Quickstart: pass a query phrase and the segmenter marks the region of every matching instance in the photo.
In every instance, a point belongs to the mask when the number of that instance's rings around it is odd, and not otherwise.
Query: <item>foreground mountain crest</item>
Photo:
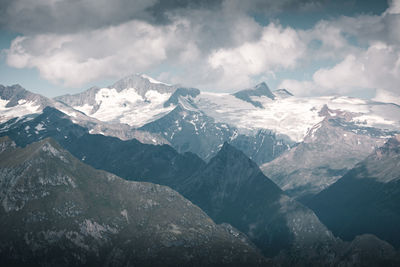
[[[23,148],[7,149],[0,154],[1,187],[0,198],[2,205],[0,212],[1,222],[0,234],[2,242],[0,246],[0,255],[3,263],[29,266],[33,264],[65,266],[77,265],[120,266],[130,265],[151,266],[157,265],[170,266],[237,266],[244,265],[257,266],[266,262],[248,242],[234,236],[240,236],[234,229],[216,225],[199,209],[170,188],[146,183],[128,182],[108,173],[96,170],[78,161],[51,139],[46,139]],[[2,144],[10,143],[9,139],[2,137]]]

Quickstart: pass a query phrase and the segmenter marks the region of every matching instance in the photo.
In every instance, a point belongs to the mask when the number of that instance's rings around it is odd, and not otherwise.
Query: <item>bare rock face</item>
[[[254,247],[235,230],[225,226],[218,226],[202,211],[170,188],[149,183],[129,182],[111,174],[96,170],[82,163],[72,156],[51,139],[46,139],[23,148],[16,147],[8,138],[2,138],[0,142],[3,149],[0,155],[0,239],[0,261],[3,266],[176,266],[260,266],[267,263]]]

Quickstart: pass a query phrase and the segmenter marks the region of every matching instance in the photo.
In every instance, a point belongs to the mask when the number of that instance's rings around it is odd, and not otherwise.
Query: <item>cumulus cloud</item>
[[[347,38],[337,41],[338,46],[342,48],[337,53],[333,45],[331,51],[337,54],[337,58],[341,59],[337,64],[332,67],[319,69],[313,75],[311,81],[284,80],[279,86],[288,88],[300,95],[304,95],[351,94],[358,91],[366,90],[372,90],[376,91],[376,95],[375,100],[387,101],[396,103],[400,103],[400,35],[398,30],[400,27],[400,18],[399,11],[400,1],[396,0],[391,2],[389,9],[380,16],[368,16],[364,15],[352,18],[348,17],[343,17],[335,21],[327,22],[322,22],[311,31],[307,33],[311,35],[315,34],[314,38],[318,38],[319,35],[316,29],[322,25],[326,28],[336,29],[337,36],[347,36]],[[345,40],[350,36],[356,39],[359,45],[357,46]]]
[[[157,65],[167,58],[167,54],[170,50],[179,49],[185,54],[185,45],[190,48],[190,45],[176,38],[177,28],[184,27],[184,21],[163,27],[156,27],[141,21],[131,21],[124,24],[103,29],[75,34],[45,34],[28,37],[18,37],[12,43],[8,53],[7,61],[9,65],[17,68],[36,67],[44,78],[57,83],[62,83],[67,86],[78,86],[93,80],[106,77],[119,77],[130,73],[134,70],[140,72],[144,71]]]
[[[322,68],[314,73],[312,81],[305,81],[286,80],[282,82],[280,86],[293,89],[296,94],[303,95],[317,94],[321,95],[334,94],[350,94],[356,90],[368,89],[383,90],[394,94],[398,94],[400,81],[400,52],[398,48],[382,43],[375,43],[365,51],[356,55],[350,54],[342,61],[336,65],[330,68]]]
[[[243,13],[247,12],[271,14],[275,14],[283,10],[306,9],[314,9],[328,0],[254,0],[250,1],[228,0],[170,0],[166,1],[162,0],[116,0],[112,1],[104,0],[14,0],[0,0],[0,27],[7,28],[17,32],[26,34],[39,33],[72,33],[78,31],[118,25],[133,20],[142,20],[154,24],[166,24],[172,22],[169,17],[172,15],[187,14],[188,11],[199,10],[208,10],[217,12],[221,11],[221,5],[229,5],[237,11]]]
[[[0,0],[7,4],[0,4],[0,26],[23,33],[12,42],[6,53],[7,64],[16,68],[37,68],[41,76],[55,83],[75,87],[100,79],[117,78],[136,72],[151,72],[158,68],[159,79],[171,83],[179,83],[211,90],[231,91],[250,86],[262,79],[276,79],[280,72],[291,70],[300,72],[307,66],[318,65],[320,61],[334,61],[334,65],[317,70],[310,81],[284,80],[280,85],[300,95],[347,94],[356,90],[371,89],[377,91],[377,96],[399,95],[397,84],[399,75],[400,27],[399,0],[392,0],[390,6],[382,15],[360,15],[319,21],[312,29],[302,30],[280,25],[279,20],[263,25],[256,21],[253,14],[277,14],[285,10],[317,10],[327,2],[326,0],[281,1],[265,0],[241,1],[237,0],[222,0],[218,1],[204,0],[197,1],[183,0],[170,1],[152,0],[117,0],[112,2],[103,0],[39,0],[35,1],[21,0]]]
[[[243,87],[249,85],[252,77],[256,76],[282,68],[291,68],[295,67],[298,60],[303,56],[305,49],[305,44],[303,44],[295,30],[288,28],[283,28],[272,23],[268,26],[263,28],[261,36],[259,39],[253,42],[246,42],[241,45],[234,48],[226,49],[220,49],[212,53],[208,59],[210,66],[221,73],[220,87],[225,84],[234,88]]]
[[[304,47],[297,33],[289,27],[284,27],[272,23],[267,26],[261,26],[251,17],[233,8],[231,2],[224,2],[217,17],[214,11],[201,9],[185,10],[191,14],[170,15],[171,23],[161,25],[139,20],[132,20],[122,24],[74,33],[47,33],[28,35],[16,38],[7,51],[7,61],[9,65],[18,68],[37,68],[42,77],[53,82],[75,87],[100,78],[118,78],[134,72],[147,72],[162,64],[168,65],[174,73],[163,72],[161,77],[169,81],[216,90],[238,89],[242,87],[252,85],[252,77],[272,72],[278,69],[294,67],[304,51]]]
[[[134,20],[142,20],[152,24],[164,24],[169,22],[168,17],[168,13],[179,12],[186,9],[211,9],[215,8],[221,4],[222,0],[199,0],[195,1],[187,0],[173,0],[169,1],[155,0],[115,0],[111,1],[107,0],[37,0],[33,1],[29,0],[0,0],[0,26],[24,34],[55,33],[73,33],[78,31],[103,28],[103,27],[114,26]]]

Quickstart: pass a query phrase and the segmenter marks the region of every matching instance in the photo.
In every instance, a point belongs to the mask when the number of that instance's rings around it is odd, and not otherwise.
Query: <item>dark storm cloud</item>
[[[200,0],[196,1],[190,0],[158,0],[155,4],[148,8],[146,11],[150,13],[152,18],[154,22],[159,23],[168,23],[171,21],[168,17],[168,13],[173,12],[179,13],[183,11],[196,9],[211,10],[220,10],[223,0]]]
[[[0,24],[1,28],[25,34],[46,33],[50,32],[59,33],[66,33],[99,28],[121,24],[134,19],[141,20],[154,24],[167,24],[171,22],[171,16],[184,16],[189,19],[192,14],[191,11],[208,10],[218,17],[223,5],[228,5],[234,8],[233,13],[257,13],[271,15],[287,10],[307,10],[311,9],[322,8],[328,0],[257,0],[249,1],[227,0],[134,0],[117,0],[113,1],[103,0],[38,0],[34,1],[22,0],[0,0]]]
[[[22,33],[30,33],[52,32],[61,33],[74,32],[87,29],[94,29],[106,26],[117,25],[129,20],[136,19],[145,20],[150,18],[148,13],[144,11],[153,5],[156,1],[148,0],[118,0],[114,1],[100,0],[38,0],[34,1],[20,0],[9,1],[5,0],[1,0],[1,18],[0,22],[2,27],[14,31]]]
[[[166,1],[160,0],[117,0],[113,1],[103,0],[38,0],[34,1],[20,0],[0,0],[0,24],[2,28],[22,33],[35,33],[48,32],[63,33],[74,32],[89,29],[95,29],[120,24],[134,19],[141,20],[155,24],[163,24],[171,22],[168,18],[167,14],[177,12],[184,10],[199,9],[218,9],[222,0],[202,0],[198,1],[182,0],[170,0]]]

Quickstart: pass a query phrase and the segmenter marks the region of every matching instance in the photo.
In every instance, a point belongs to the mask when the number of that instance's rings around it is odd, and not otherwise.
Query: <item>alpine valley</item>
[[[0,266],[400,266],[400,134],[400,105],[344,96],[298,97],[290,92],[290,88],[272,90],[264,83],[231,94],[204,92],[196,88],[166,84],[143,74],[135,74],[124,78],[105,88],[93,87],[81,93],[50,98],[30,92],[18,85],[0,87]]]

